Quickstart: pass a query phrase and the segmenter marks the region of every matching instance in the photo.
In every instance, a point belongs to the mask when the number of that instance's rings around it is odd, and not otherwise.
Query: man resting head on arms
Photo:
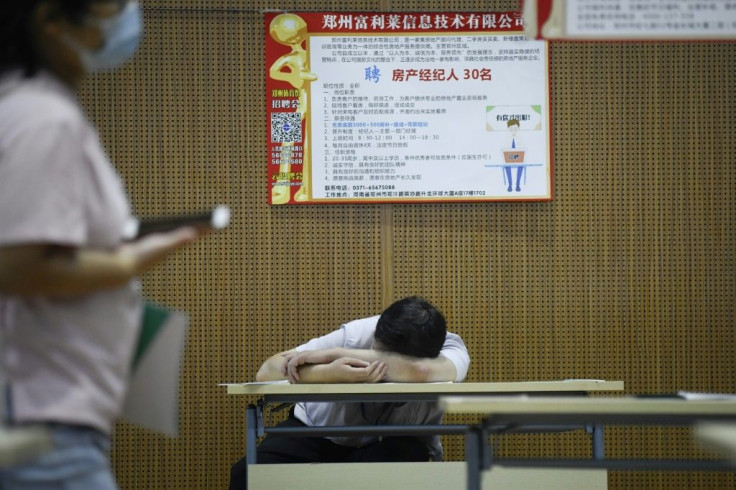
[[[408,297],[393,303],[381,315],[352,321],[343,325],[339,329],[286,352],[279,353],[269,358],[260,368],[255,379],[259,381],[271,381],[287,379],[293,383],[372,383],[384,381],[393,382],[460,382],[465,378],[470,361],[466,347],[458,335],[447,332],[444,317],[430,302],[418,297]],[[418,437],[409,436],[389,437],[298,437],[267,435],[258,448],[257,463],[336,462],[377,462],[442,460],[442,450],[438,436]],[[434,402],[380,403],[305,402],[297,404],[287,420],[278,426],[336,426],[388,424],[440,424],[443,415]],[[246,466],[244,458],[232,467],[231,488],[245,488]]]
[[[393,303],[379,316],[354,321],[329,334],[312,340],[294,350],[274,355],[262,365],[256,376],[257,381],[269,381],[287,379],[294,383],[353,383],[386,381],[397,382],[418,382],[463,381],[469,360],[463,341],[456,335],[447,333],[444,316],[426,300],[416,297],[408,297]]]

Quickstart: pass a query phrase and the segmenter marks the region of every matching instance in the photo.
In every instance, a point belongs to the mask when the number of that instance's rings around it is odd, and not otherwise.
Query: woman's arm
[[[30,296],[69,297],[121,286],[150,267],[162,260],[171,252],[195,240],[198,236],[197,230],[188,227],[165,233],[152,234],[133,242],[126,243],[110,251],[45,244],[16,245],[0,247],[0,293],[9,295]]]

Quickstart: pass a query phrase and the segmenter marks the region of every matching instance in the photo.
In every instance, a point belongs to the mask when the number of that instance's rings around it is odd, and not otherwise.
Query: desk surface
[[[609,398],[531,397],[519,396],[485,397],[440,396],[439,403],[446,413],[478,413],[491,416],[495,415],[522,414],[553,415],[559,414],[602,415],[698,415],[736,417],[736,400],[687,400],[675,398],[639,398],[631,397]]]
[[[360,490],[398,490],[434,488],[445,489],[465,489],[467,468],[465,462],[420,462],[387,463],[302,463],[278,464],[256,464],[248,467],[249,488],[276,490],[295,488],[302,490],[322,490],[329,488]],[[607,488],[607,473],[605,469],[572,470],[568,468],[508,468],[499,466],[483,475],[481,489],[527,490],[537,488],[548,490],[563,490],[576,489],[595,490]]]
[[[479,383],[400,383],[348,384],[290,384],[286,383],[264,384],[255,383],[223,384],[227,389],[227,394],[236,395],[296,395],[305,394],[309,395],[320,394],[436,394],[440,395],[453,394],[535,393],[554,392],[578,392],[623,391],[624,387],[624,381],[579,380],[565,380],[560,381],[501,382]]]

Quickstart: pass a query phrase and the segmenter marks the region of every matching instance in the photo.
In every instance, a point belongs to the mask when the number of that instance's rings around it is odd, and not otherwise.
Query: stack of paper
[[[618,0],[613,2],[609,0],[523,0],[523,18],[525,35],[531,39],[565,39],[588,40],[713,40],[736,39],[736,11],[731,2],[724,1],[716,2],[708,0],[680,0],[664,2],[660,0]]]

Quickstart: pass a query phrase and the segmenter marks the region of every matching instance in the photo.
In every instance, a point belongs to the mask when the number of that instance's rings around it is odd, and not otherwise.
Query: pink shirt
[[[41,73],[29,79],[17,72],[4,75],[0,80],[0,246],[31,244],[51,244],[110,249],[121,243],[124,226],[130,215],[130,208],[121,181],[104,153],[97,134],[79,107],[74,93],[50,74]],[[108,432],[122,405],[134,345],[137,340],[141,314],[141,302],[137,280],[123,287],[69,299],[38,297],[0,296],[0,367],[9,387],[10,416],[14,422],[57,422],[87,425]]]

